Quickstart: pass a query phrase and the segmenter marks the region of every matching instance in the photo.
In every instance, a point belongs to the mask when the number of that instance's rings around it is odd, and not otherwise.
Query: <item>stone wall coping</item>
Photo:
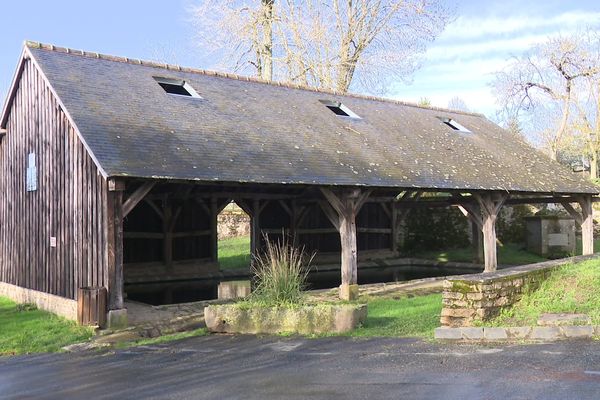
[[[595,336],[600,336],[600,326],[588,325],[564,325],[562,326],[529,326],[507,327],[441,327],[435,329],[434,334],[435,339],[447,341],[486,342],[534,341],[552,341],[572,339],[591,339]]]
[[[482,273],[451,276],[446,279],[450,281],[458,281],[484,284],[493,282],[499,279],[510,278],[517,278],[535,271],[550,270],[569,264],[588,260],[600,258],[600,254],[591,254],[593,255],[577,256],[547,261],[503,269],[502,270],[490,273]]]

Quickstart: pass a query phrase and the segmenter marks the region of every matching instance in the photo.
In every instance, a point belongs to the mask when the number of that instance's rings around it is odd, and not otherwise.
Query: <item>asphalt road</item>
[[[0,399],[306,399],[558,399],[600,399],[600,342],[586,342],[488,347],[460,345],[438,345],[410,339],[339,339],[256,338],[247,336],[207,336],[160,345],[106,353],[51,354],[0,359]]]

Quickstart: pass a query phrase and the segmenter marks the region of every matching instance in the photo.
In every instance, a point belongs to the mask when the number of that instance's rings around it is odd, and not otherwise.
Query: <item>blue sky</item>
[[[463,98],[469,107],[491,116],[495,111],[494,98],[487,84],[493,72],[502,68],[511,55],[518,55],[532,45],[559,33],[568,34],[589,25],[600,26],[600,0],[561,1],[555,0],[458,1],[454,2],[457,11],[457,18],[428,50],[421,69],[415,74],[411,85],[399,84],[391,88],[388,96],[416,102],[422,97],[428,97],[436,106],[446,106],[449,99],[455,96]],[[211,68],[211,61],[199,59],[197,49],[198,39],[188,18],[187,8],[192,0],[154,1],[148,0],[105,0],[100,2],[78,1],[21,1],[5,2],[2,6],[3,21],[0,36],[0,98],[4,101],[24,40],[29,39],[73,48],[144,59],[155,59],[188,66]]]

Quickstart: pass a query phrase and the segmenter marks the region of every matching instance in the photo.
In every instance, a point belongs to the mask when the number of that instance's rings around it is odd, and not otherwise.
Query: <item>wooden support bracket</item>
[[[151,190],[156,184],[156,181],[147,181],[135,190],[126,200],[123,205],[123,217],[126,217],[134,208]]]
[[[319,203],[328,219],[340,234],[341,248],[341,276],[340,297],[346,300],[353,300],[358,292],[351,289],[357,284],[357,240],[356,217],[362,206],[373,190],[354,189],[335,191],[328,188],[322,188],[320,189],[326,200]]]
[[[579,195],[577,196],[573,196],[581,208],[581,212],[578,212],[567,200],[561,203],[566,210],[575,220],[581,228],[582,236],[582,255],[589,255],[594,253],[593,221],[593,209],[592,205],[595,199],[590,195]]]

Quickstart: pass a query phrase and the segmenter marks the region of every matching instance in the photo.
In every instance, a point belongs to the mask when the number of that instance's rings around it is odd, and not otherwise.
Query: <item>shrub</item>
[[[496,223],[496,227],[498,238],[504,243],[526,244],[526,220],[525,218],[533,215],[532,207],[528,205],[515,205],[511,207],[503,207],[500,212]]]
[[[407,253],[421,251],[461,248],[468,246],[470,242],[468,232],[470,226],[467,219],[457,209],[451,208],[427,209],[419,209],[417,208],[410,211],[406,219],[404,231],[405,238],[403,248]]]
[[[252,268],[256,284],[255,288],[249,300],[271,306],[278,306],[300,304],[302,300],[302,292],[304,288],[310,264],[314,255],[307,259],[303,248],[297,248],[290,245],[286,236],[280,241],[272,242],[266,237],[266,246],[263,253],[255,257]]]

